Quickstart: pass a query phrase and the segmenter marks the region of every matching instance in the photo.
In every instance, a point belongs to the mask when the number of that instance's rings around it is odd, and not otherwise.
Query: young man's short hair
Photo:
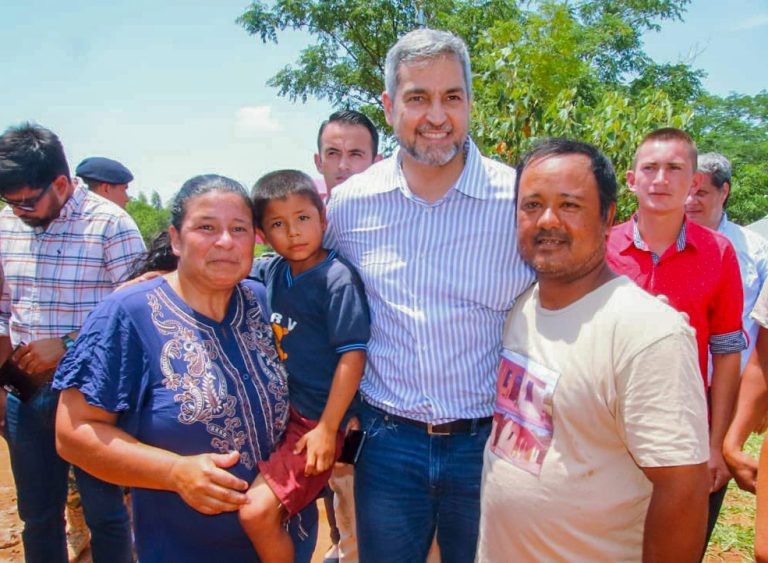
[[[322,213],[324,205],[312,179],[306,174],[297,170],[278,170],[267,174],[258,179],[253,188],[251,194],[254,207],[255,223],[258,228],[263,228],[263,220],[266,207],[273,199],[284,199],[293,194],[301,195],[307,197],[316,208]]]
[[[680,129],[669,127],[657,129],[646,135],[639,144],[632,163],[632,169],[635,169],[637,161],[637,154],[642,146],[649,142],[660,141],[678,141],[688,145],[694,173],[697,167],[697,150],[696,143],[690,135]]]
[[[317,137],[318,153],[322,155],[321,138],[326,126],[331,123],[338,123],[343,125],[356,126],[360,126],[366,128],[371,136],[372,159],[378,154],[379,136],[377,129],[370,119],[365,115],[360,112],[353,110],[340,110],[330,115],[328,119],[321,124]]]

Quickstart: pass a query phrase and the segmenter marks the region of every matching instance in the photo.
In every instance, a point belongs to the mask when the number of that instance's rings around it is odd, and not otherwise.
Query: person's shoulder
[[[676,333],[691,333],[692,329],[683,314],[678,311],[658,297],[651,294],[636,285],[632,280],[625,276],[620,276],[605,288],[609,293],[606,300],[604,309],[613,315],[614,321],[619,329],[630,331],[645,338],[656,339]]]
[[[353,175],[341,184],[332,189],[331,201],[335,203],[343,201],[352,200],[361,197],[386,191],[390,188],[394,187],[393,180],[396,164],[396,160],[394,156],[390,156],[373,164],[364,171]]]
[[[355,284],[361,284],[360,276],[354,267],[344,258],[338,255],[335,251],[331,250],[324,271],[324,275],[328,281],[329,287],[338,285],[354,283]]]
[[[701,260],[706,261],[710,268],[719,260],[720,264],[724,264],[730,259],[731,263],[736,261],[736,252],[732,243],[726,235],[703,226],[689,220],[685,223],[687,241],[692,243],[701,259]]]

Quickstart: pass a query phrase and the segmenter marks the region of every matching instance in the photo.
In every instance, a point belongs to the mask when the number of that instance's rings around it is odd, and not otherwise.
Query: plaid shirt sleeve
[[[120,215],[111,225],[109,230],[105,234],[104,259],[105,267],[112,281],[116,285],[124,281],[135,261],[143,255],[146,249],[142,237],[136,224],[129,215]]]

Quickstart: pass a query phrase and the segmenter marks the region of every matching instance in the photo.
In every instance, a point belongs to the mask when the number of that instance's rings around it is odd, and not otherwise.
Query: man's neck
[[[558,310],[566,307],[577,301],[611,280],[615,279],[617,276],[603,260],[596,268],[576,280],[566,280],[550,279],[543,275],[539,274],[539,301],[542,308],[549,310]]]
[[[461,175],[464,167],[464,150],[457,153],[452,160],[442,166],[434,166],[422,163],[416,160],[405,151],[401,151],[402,157],[401,164],[403,172],[409,188],[413,194],[429,203],[433,203],[443,197],[456,182]]]
[[[660,256],[671,246],[676,243],[678,237],[684,221],[685,214],[682,208],[679,213],[672,213],[662,215],[658,214],[638,212],[638,229],[643,241],[654,254]]]

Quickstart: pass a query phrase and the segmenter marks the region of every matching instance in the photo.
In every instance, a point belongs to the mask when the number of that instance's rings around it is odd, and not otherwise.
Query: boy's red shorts
[[[267,461],[259,461],[257,465],[261,474],[286,510],[290,516],[295,515],[317,498],[327,483],[331,475],[333,466],[319,475],[305,476],[304,471],[307,459],[307,447],[299,454],[293,453],[296,444],[302,436],[317,426],[318,421],[305,418],[294,409],[290,408],[289,419],[283,440]],[[343,432],[337,432],[335,460],[341,455],[344,438]]]

